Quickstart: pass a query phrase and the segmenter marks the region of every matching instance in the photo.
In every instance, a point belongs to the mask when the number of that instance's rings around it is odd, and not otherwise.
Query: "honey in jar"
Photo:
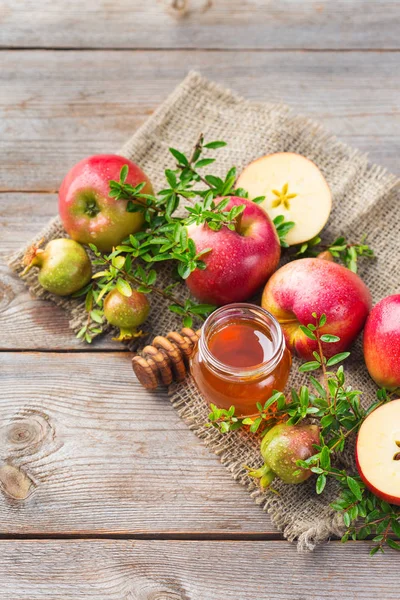
[[[251,304],[237,303],[221,307],[209,316],[203,326],[200,337],[191,359],[191,372],[198,388],[208,402],[226,410],[234,404],[236,410],[235,415],[241,417],[255,415],[258,411],[256,406],[258,402],[263,403],[271,396],[274,390],[283,391],[288,379],[291,363],[291,355],[285,344],[284,336],[279,324],[272,315],[264,309]]]

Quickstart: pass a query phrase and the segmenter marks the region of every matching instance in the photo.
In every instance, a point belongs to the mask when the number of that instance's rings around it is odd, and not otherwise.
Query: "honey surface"
[[[209,339],[208,344],[210,351],[216,359],[228,366],[239,368],[253,367],[261,364],[270,359],[273,354],[273,345],[269,331],[266,328],[262,329],[258,323],[254,323],[251,321],[239,320],[230,322],[213,333]]]

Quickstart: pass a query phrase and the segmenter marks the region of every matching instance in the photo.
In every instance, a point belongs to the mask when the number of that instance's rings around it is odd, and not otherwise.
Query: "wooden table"
[[[0,278],[0,473],[3,481],[0,494],[0,600],[73,599],[231,600],[348,598],[398,600],[400,579],[397,553],[369,558],[367,544],[331,542],[310,555],[301,555],[276,530],[268,516],[261,511],[179,419],[164,393],[150,394],[142,390],[132,375],[129,352],[105,338],[86,349],[70,333],[65,315],[53,305],[31,299],[23,284],[2,263]],[[252,99],[287,102],[298,111],[318,119],[345,141],[369,153],[371,159],[399,173],[400,138],[399,1],[347,0],[279,0],[191,0],[189,14],[180,18],[165,6],[171,1],[110,0],[2,0],[0,4],[0,109],[1,113],[0,164],[0,250],[2,257],[26,242],[57,212],[56,191],[66,170],[82,157],[94,153],[116,151],[192,67]]]

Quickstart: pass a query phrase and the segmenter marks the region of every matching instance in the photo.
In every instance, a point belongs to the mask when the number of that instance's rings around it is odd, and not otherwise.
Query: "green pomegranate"
[[[26,267],[23,273],[24,274],[35,266],[39,268],[38,280],[41,286],[49,292],[59,296],[68,296],[79,290],[91,281],[92,273],[92,269],[90,260],[88,255],[84,248],[77,242],[73,240],[65,238],[53,239],[46,245],[44,249],[34,246],[28,251],[24,259]]]
[[[296,463],[299,460],[305,460],[317,452],[312,446],[319,443],[319,428],[315,425],[288,425],[284,422],[271,428],[263,438],[261,444],[261,453],[265,464],[259,469],[248,472],[252,476],[260,479],[260,484],[262,488],[268,487],[272,482],[276,476],[286,483],[291,484],[298,484],[308,479],[311,475],[311,471],[298,467]]]
[[[122,294],[115,288],[107,295],[104,301],[104,315],[109,323],[119,328],[120,332],[118,337],[113,339],[120,341],[128,340],[143,334],[137,328],[145,321],[149,313],[150,307],[146,295],[133,289],[129,297]]]

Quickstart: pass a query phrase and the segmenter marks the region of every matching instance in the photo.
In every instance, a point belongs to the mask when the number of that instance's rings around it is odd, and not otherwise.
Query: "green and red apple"
[[[377,384],[390,390],[400,388],[400,294],[384,297],[372,310],[367,320],[364,331],[364,356],[367,368],[371,376]]]
[[[366,285],[357,274],[336,263],[316,258],[305,258],[286,264],[274,273],[265,287],[262,298],[262,306],[278,320],[283,330],[288,348],[306,360],[313,360],[313,352],[318,349],[316,340],[312,340],[301,330],[300,325],[315,324],[314,312],[319,316],[325,314],[328,322],[321,329],[321,334],[332,334],[339,337],[340,341],[329,343],[322,343],[324,355],[330,357],[347,349],[363,328],[371,307],[371,295]]]
[[[357,468],[360,476],[369,490],[378,497],[392,504],[400,505],[400,400],[398,399],[384,404],[372,412],[365,420],[359,430],[356,445],[356,458]]]
[[[127,200],[117,200],[110,196],[110,180],[119,180],[120,172],[124,165],[128,165],[128,172],[125,183],[135,186],[143,182],[146,184],[141,193],[153,194],[153,188],[148,178],[139,166],[124,157],[116,155],[95,155],[82,160],[71,169],[64,179],[59,191],[59,212],[64,228],[72,239],[84,244],[93,243],[101,252],[108,252],[130,234],[137,232],[143,225],[143,215],[139,212],[127,212]]]
[[[188,227],[188,235],[195,243],[197,253],[209,248],[213,249],[202,258],[207,267],[203,270],[197,269],[191,273],[186,282],[191,292],[199,301],[216,305],[221,305],[246,300],[252,297],[267,280],[276,269],[280,258],[280,245],[276,229],[266,213],[256,204],[249,200],[238,197],[231,197],[230,201],[225,210],[229,210],[234,206],[245,205],[245,209],[240,216],[237,229],[233,231],[224,226],[218,231],[211,230],[207,224],[197,225],[193,224]],[[219,198],[216,202],[223,200]]]

